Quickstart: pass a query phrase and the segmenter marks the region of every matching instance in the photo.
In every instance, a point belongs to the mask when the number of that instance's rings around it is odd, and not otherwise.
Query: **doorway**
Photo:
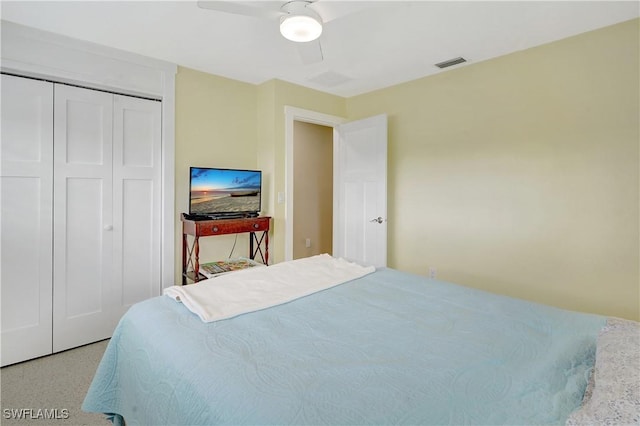
[[[333,129],[329,127],[295,120],[294,124],[293,177],[293,259],[302,258],[324,253],[332,254],[333,235]]]
[[[320,113],[289,106],[285,106],[285,144],[286,158],[285,195],[284,200],[286,200],[285,213],[285,260],[290,260],[294,259],[294,223],[296,219],[294,212],[295,197],[294,192],[294,176],[296,173],[294,163],[294,136],[296,123],[308,123],[328,128],[331,133],[332,151],[335,135],[334,128],[346,121],[344,118]],[[306,245],[306,235],[302,235],[303,241],[303,246]],[[335,239],[333,235],[334,229],[332,224],[332,241]],[[331,219],[333,224],[333,216],[334,212],[332,212]],[[310,244],[313,246],[313,239]],[[332,161],[335,162],[335,156]]]

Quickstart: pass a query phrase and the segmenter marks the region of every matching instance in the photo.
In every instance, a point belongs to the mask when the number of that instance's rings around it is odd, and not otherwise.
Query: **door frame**
[[[293,159],[294,147],[294,122],[299,121],[333,128],[333,162],[335,166],[337,160],[336,145],[338,136],[335,128],[341,124],[347,122],[347,118],[312,111],[290,106],[284,106],[285,118],[285,195],[284,199],[285,205],[285,211],[284,220],[285,224],[284,247],[284,261],[293,260],[293,189],[294,163]],[[339,171],[334,167],[334,183],[336,175]],[[335,218],[335,202],[334,204],[334,220]],[[336,195],[334,191],[334,201]],[[277,201],[280,202],[280,196]]]

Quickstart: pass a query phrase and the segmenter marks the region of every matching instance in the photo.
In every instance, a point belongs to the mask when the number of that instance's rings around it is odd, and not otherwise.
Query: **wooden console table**
[[[197,282],[206,278],[198,273],[200,268],[199,255],[199,237],[243,233],[250,233],[250,239],[249,256],[253,261],[259,253],[261,262],[268,266],[269,254],[268,247],[269,239],[268,234],[270,227],[270,217],[266,216],[250,218],[208,220],[191,220],[181,216],[183,230],[182,243],[182,285],[187,285],[187,279]],[[189,246],[188,235],[193,237],[193,242]],[[258,232],[263,232],[259,237]]]

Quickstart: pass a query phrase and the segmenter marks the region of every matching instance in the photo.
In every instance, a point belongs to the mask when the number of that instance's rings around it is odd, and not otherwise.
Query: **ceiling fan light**
[[[311,16],[303,15],[288,15],[283,18],[280,25],[280,31],[283,36],[289,40],[296,42],[308,42],[316,39],[322,34],[322,25],[318,20]]]

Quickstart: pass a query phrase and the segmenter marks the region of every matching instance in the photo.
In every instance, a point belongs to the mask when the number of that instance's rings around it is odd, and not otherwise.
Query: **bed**
[[[82,407],[84,411],[106,413],[115,424],[137,425],[296,424],[331,425],[416,424],[425,425],[624,424],[640,421],[639,372],[639,323],[573,312],[480,291],[390,269],[366,269],[358,277],[316,288],[315,281],[324,273],[313,274],[315,262],[329,268],[346,262],[324,255],[253,270],[242,271],[172,290],[201,292],[194,299],[213,294],[211,306],[222,300],[217,309],[194,309],[188,293],[166,294],[134,305],[122,318],[106,350]],[[237,310],[246,298],[248,311]],[[291,294],[289,288],[304,288]],[[265,276],[267,270],[277,278]],[[241,295],[232,293],[239,287]]]

